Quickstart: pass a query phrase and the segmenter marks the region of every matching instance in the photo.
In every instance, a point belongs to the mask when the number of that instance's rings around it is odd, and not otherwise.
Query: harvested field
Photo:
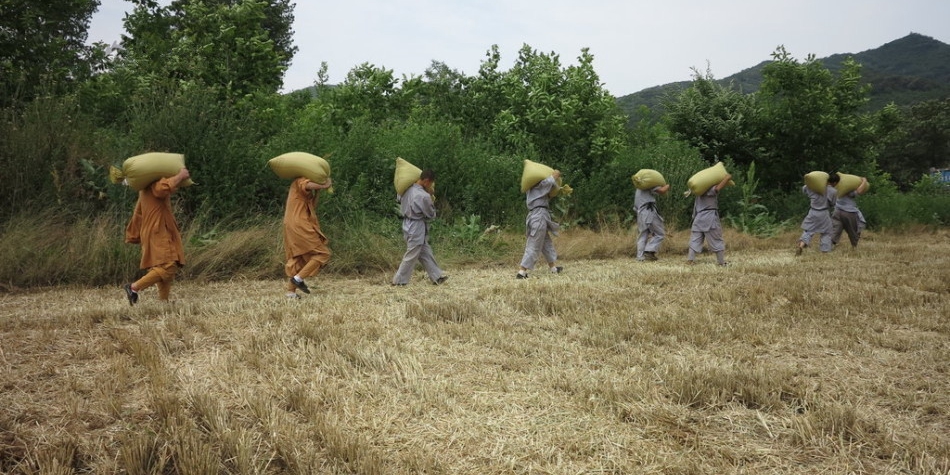
[[[0,294],[0,473],[258,474],[283,473],[557,473],[750,473],[950,473],[950,233],[869,234],[857,250],[841,249],[824,256],[811,249],[797,259],[792,251],[793,235],[766,241],[728,234],[730,267],[719,268],[707,254],[693,267],[683,265],[686,234],[672,234],[659,262],[639,264],[629,257],[629,237],[611,238],[577,230],[558,239],[566,271],[559,276],[537,271],[526,281],[514,280],[517,261],[446,269],[452,278],[443,286],[428,285],[420,273],[409,287],[389,287],[389,275],[351,277],[328,275],[310,280],[314,293],[296,302],[284,299],[281,281],[177,282],[171,304],[156,303],[154,288],[144,292],[139,305],[130,308],[120,287],[52,289]]]

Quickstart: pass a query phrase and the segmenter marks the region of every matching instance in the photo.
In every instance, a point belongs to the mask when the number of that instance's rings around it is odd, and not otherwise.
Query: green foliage
[[[774,61],[763,69],[764,81],[756,99],[763,111],[759,123],[762,148],[767,151],[761,161],[763,174],[788,191],[798,186],[803,175],[813,170],[850,170],[854,173],[868,173],[878,132],[874,116],[861,111],[867,100],[869,86],[861,82],[860,65],[852,60],[846,61],[836,76],[810,55],[802,64],[791,57],[782,47],[773,54]]]
[[[191,89],[198,87],[212,89],[225,98],[237,98],[249,93],[261,91],[276,92],[280,87],[283,75],[296,49],[289,44],[289,30],[293,17],[288,2],[266,2],[257,0],[207,1],[178,0],[166,8],[145,0],[137,0],[135,10],[125,18],[125,27],[131,36],[124,39],[122,52],[115,69],[138,79],[138,91],[148,90],[151,85],[171,80],[178,88]]]
[[[19,101],[27,102],[42,93],[61,94],[71,89],[74,84],[90,75],[96,49],[86,46],[87,29],[92,15],[100,4],[99,0],[45,1],[21,0],[4,0],[0,5],[0,107],[7,107]]]
[[[900,112],[891,109],[892,113],[898,116],[892,119],[896,122],[894,133],[888,136],[878,161],[882,169],[890,173],[901,188],[905,190],[910,189],[912,185],[922,174],[929,173],[930,168],[942,168],[950,166],[950,97],[942,99],[918,103],[906,110]]]
[[[754,95],[749,95],[723,85],[715,81],[710,70],[703,74],[695,70],[692,86],[665,104],[667,112],[664,118],[675,135],[681,138],[695,147],[709,164],[728,158],[740,164],[750,164],[763,153],[760,147],[757,131],[760,114]]]
[[[726,222],[734,228],[744,233],[759,237],[771,237],[779,233],[788,225],[788,221],[779,221],[761,202],[761,198],[757,193],[759,181],[755,174],[755,165],[753,161],[746,171],[744,179],[739,180],[738,185],[742,195],[736,202],[736,211],[725,218]]]

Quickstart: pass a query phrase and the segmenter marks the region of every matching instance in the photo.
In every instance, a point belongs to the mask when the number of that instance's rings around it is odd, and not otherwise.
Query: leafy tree
[[[608,162],[621,150],[625,139],[624,126],[626,120],[619,112],[613,99],[603,87],[593,67],[593,57],[585,47],[578,59],[579,65],[561,68],[559,55],[539,53],[525,44],[510,71],[498,71],[499,57],[497,46],[493,47],[480,67],[479,74],[466,85],[465,117],[471,130],[486,133],[502,151],[533,155],[581,175],[587,175],[600,164]]]
[[[757,135],[761,138],[760,147],[766,151],[760,163],[763,175],[786,189],[798,186],[803,175],[813,170],[846,171],[853,173],[869,173],[874,167],[874,150],[877,143],[877,117],[861,110],[868,100],[869,86],[861,82],[860,65],[851,59],[845,60],[836,76],[811,55],[802,63],[791,57],[781,46],[772,55],[774,60],[763,68],[764,79],[756,101],[761,111]]]
[[[709,70],[704,74],[694,69],[693,81],[690,87],[667,99],[665,120],[670,130],[677,136],[698,149],[704,159],[711,164],[730,157],[735,163],[746,165],[750,164],[762,154],[756,130],[760,114],[754,95],[745,94],[730,87],[724,86],[717,82]]]
[[[62,93],[78,80],[88,77],[91,70],[90,62],[94,49],[85,45],[90,18],[99,6],[99,0],[50,0],[44,1],[22,0],[3,0],[0,4],[0,99],[0,106],[7,106],[17,99],[29,100],[45,90],[54,93]]]
[[[180,87],[210,87],[226,97],[234,98],[253,92],[276,92],[282,83],[283,75],[296,49],[289,46],[287,36],[293,16],[286,10],[293,7],[285,1],[240,0],[207,2],[199,0],[178,0],[168,7],[162,7],[153,0],[131,0],[136,6],[132,13],[126,16],[125,27],[129,35],[123,37],[123,49],[118,68],[127,70],[141,89],[147,89],[157,83],[170,81]]]
[[[940,168],[950,166],[950,97],[945,99],[922,102],[899,114],[896,132],[890,137],[879,158],[879,163],[882,169],[890,174],[903,189],[907,189],[923,175],[929,173],[930,168]]]

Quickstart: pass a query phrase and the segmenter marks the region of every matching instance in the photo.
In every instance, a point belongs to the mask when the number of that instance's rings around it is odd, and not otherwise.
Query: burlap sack
[[[641,169],[636,174],[632,175],[631,179],[634,185],[638,189],[645,190],[652,189],[656,187],[666,185],[665,179],[661,173],[655,170],[649,169]]]
[[[813,171],[804,175],[804,182],[806,187],[812,191],[819,194],[825,194],[828,182],[829,174],[822,171]]]
[[[318,156],[303,152],[289,152],[269,160],[268,164],[272,171],[280,178],[293,180],[300,177],[304,177],[313,182],[319,184],[325,184],[331,173],[329,163],[324,159]]]
[[[554,169],[545,165],[525,159],[524,162],[523,173],[521,179],[521,193],[525,193],[540,182],[553,174]]]
[[[159,152],[153,152],[130,157],[124,161],[121,170],[113,166],[110,170],[110,180],[117,184],[124,180],[134,191],[140,191],[159,179],[172,177],[185,167],[184,155],[180,154]],[[178,186],[183,187],[191,186],[195,183],[189,177]]]
[[[861,183],[861,177],[854,175],[842,173],[839,172],[840,181],[836,187],[838,196],[841,197],[857,189]],[[870,188],[870,183],[868,183],[867,188]]]
[[[704,194],[712,187],[720,183],[728,173],[725,168],[723,162],[719,162],[714,165],[696,173],[688,179],[687,184],[688,191],[684,195],[689,196],[690,194],[698,196]],[[730,180],[729,185],[735,184]]]
[[[401,158],[397,158],[395,164],[394,185],[397,195],[402,195],[414,183],[419,180],[422,170]]]

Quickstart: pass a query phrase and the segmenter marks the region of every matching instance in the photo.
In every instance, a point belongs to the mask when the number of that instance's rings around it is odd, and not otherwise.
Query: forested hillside
[[[909,106],[920,102],[950,97],[950,46],[935,39],[921,34],[913,33],[876,48],[857,53],[841,53],[817,60],[833,72],[840,71],[845,60],[850,57],[862,66],[861,72],[863,81],[871,85],[867,109],[872,110],[879,109],[892,102],[899,106]],[[662,101],[664,97],[689,87],[691,81],[687,80],[653,87],[617,98],[618,105],[636,122],[642,115],[641,107],[645,106],[652,110],[662,109]],[[763,79],[762,70],[772,60],[765,60],[754,66],[717,81],[745,93],[758,91]]]

